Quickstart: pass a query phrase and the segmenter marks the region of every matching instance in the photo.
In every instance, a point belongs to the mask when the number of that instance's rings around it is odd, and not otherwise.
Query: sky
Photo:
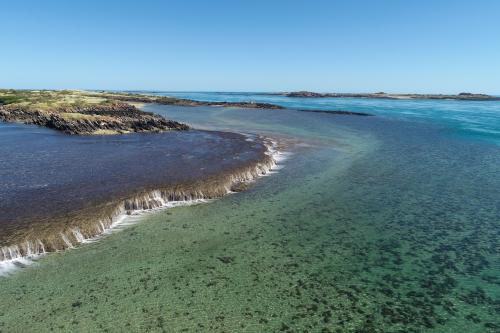
[[[500,0],[459,1],[443,0],[426,1],[383,0],[373,1],[269,0],[143,1],[52,1],[0,1],[0,88],[51,89],[93,89],[191,91],[282,91],[309,90],[323,92],[343,92],[444,93],[479,92],[500,95]]]

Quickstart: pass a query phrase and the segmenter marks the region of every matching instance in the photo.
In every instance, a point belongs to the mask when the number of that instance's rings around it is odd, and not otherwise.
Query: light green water
[[[101,241],[68,252],[47,256],[39,264],[0,281],[0,332],[60,331],[85,332],[103,331],[116,332],[307,332],[497,332],[499,328],[500,295],[498,173],[498,147],[450,138],[441,128],[381,119],[342,118],[285,111],[278,113],[257,110],[183,109],[156,108],[174,118],[194,124],[274,135],[291,141],[291,155],[279,173],[263,178],[248,191],[226,197],[208,204],[177,208],[149,215],[140,223]]]

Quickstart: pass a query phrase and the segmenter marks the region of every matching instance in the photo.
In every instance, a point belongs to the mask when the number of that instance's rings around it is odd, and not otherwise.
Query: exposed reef
[[[22,230],[10,237],[9,245],[0,247],[0,262],[21,260],[43,254],[71,248],[78,244],[87,242],[109,231],[121,223],[126,216],[134,213],[168,206],[174,202],[181,202],[188,203],[203,200],[219,198],[229,193],[241,191],[247,187],[248,183],[268,173],[276,164],[276,151],[272,142],[266,142],[267,150],[263,152],[260,158],[240,166],[235,167],[230,171],[206,177],[192,182],[176,184],[134,194],[127,199],[104,203],[74,215],[68,214],[65,221],[59,223],[55,222],[50,225],[36,225],[28,230]]]
[[[384,92],[370,93],[321,93],[306,91],[297,91],[295,92],[291,92],[277,93],[273,95],[280,95],[288,97],[320,98],[366,98],[389,99],[441,99],[449,99],[469,101],[499,101],[500,97],[493,96],[485,94],[468,93],[464,92],[456,95],[450,94],[389,94]]]
[[[302,109],[298,111],[316,113],[323,113],[333,115],[344,115],[363,116],[375,116],[373,115],[368,113],[358,112],[349,111],[339,110],[312,110]]]
[[[152,103],[164,105],[185,106],[209,106],[232,107],[242,108],[263,109],[284,109],[284,107],[278,105],[267,103],[260,103],[251,101],[245,102],[216,102],[200,101],[188,99],[183,99],[165,96],[157,96],[137,94],[127,93],[119,93],[97,92],[96,94],[88,93],[89,96],[127,102]]]
[[[21,122],[25,124],[33,124],[61,131],[68,134],[112,134],[136,132],[158,132],[170,130],[188,130],[188,126],[175,121],[165,119],[161,116],[141,111],[134,106],[124,103],[116,103],[79,106],[64,106],[53,108],[31,108],[25,105],[13,104],[0,106],[0,120],[7,122]]]

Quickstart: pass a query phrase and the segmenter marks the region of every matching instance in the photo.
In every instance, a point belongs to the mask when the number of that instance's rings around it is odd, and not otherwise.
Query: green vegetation
[[[18,103],[26,100],[27,97],[32,94],[29,91],[19,90],[4,89],[0,89],[0,105],[5,105],[9,104]]]
[[[25,107],[32,110],[56,111],[72,108],[80,108],[101,105],[107,105],[118,102],[136,102],[166,104],[174,104],[180,101],[179,99],[160,96],[161,97],[127,93],[92,92],[75,90],[63,90],[59,91],[53,90],[24,90],[0,89],[0,105],[5,105],[14,104]]]
[[[0,104],[4,104],[3,105],[7,104],[16,103],[22,100],[22,99],[17,96],[0,96]]]
[[[0,90],[0,104],[6,105],[11,104],[15,104],[33,109],[40,109],[48,111],[54,111],[59,108],[82,107],[103,103],[109,103],[112,101],[107,101],[106,99],[93,96],[88,96],[87,93],[80,91],[73,91],[65,90],[61,91],[39,90]]]

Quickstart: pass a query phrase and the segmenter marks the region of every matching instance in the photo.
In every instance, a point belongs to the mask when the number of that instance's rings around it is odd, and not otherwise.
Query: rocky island
[[[431,99],[435,100],[446,99],[473,101],[499,101],[500,97],[490,96],[492,95],[463,92],[456,95],[448,94],[392,94],[383,92],[371,93],[321,93],[306,91],[298,91],[292,92],[276,93],[276,95],[280,95],[288,97],[323,98],[327,97],[332,98],[367,98],[390,99]]]
[[[188,130],[188,126],[175,121],[165,119],[161,116],[142,111],[133,105],[125,103],[119,100],[78,91],[34,91],[0,90],[0,120],[7,122],[20,122],[26,124],[32,124],[46,127],[61,131],[67,134],[79,134],[83,135],[96,134],[119,134],[137,132],[160,132],[170,130]]]

